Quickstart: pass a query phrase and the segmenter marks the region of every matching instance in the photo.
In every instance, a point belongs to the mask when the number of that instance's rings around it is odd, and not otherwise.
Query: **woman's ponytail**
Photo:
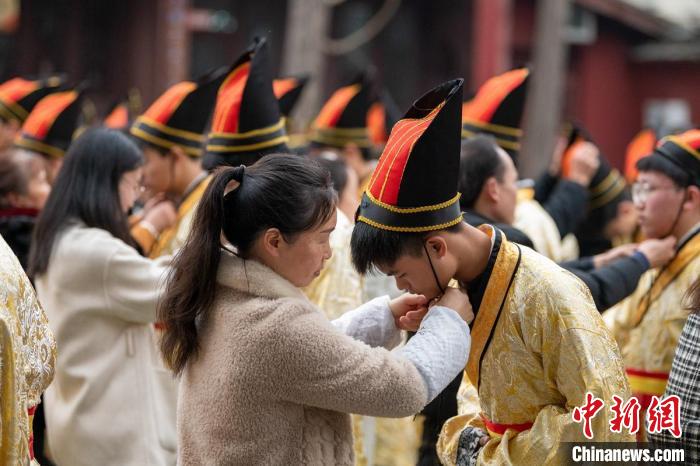
[[[226,218],[232,214],[225,211],[225,196],[228,184],[234,181],[238,182],[239,187],[243,180],[245,167],[223,168],[215,174],[199,203],[187,241],[173,261],[171,270],[167,280],[167,289],[158,306],[158,319],[165,329],[160,346],[165,361],[176,374],[182,371],[186,363],[198,350],[197,320],[202,318],[211,307],[215,295],[216,277],[221,256],[221,233]]]

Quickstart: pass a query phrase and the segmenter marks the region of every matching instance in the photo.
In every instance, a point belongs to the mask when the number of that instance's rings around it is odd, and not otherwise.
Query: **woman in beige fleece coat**
[[[314,161],[291,155],[268,155],[251,167],[227,168],[216,175],[201,200],[189,240],[174,262],[166,294],[159,306],[159,316],[166,326],[161,350],[172,368],[182,375],[178,408],[178,463],[184,465],[299,465],[353,465],[353,455],[349,413],[377,416],[400,417],[415,414],[445,387],[465,365],[470,341],[466,321],[472,317],[466,297],[456,290],[449,291],[429,312],[423,296],[407,295],[394,299],[378,298],[330,323],[300,290],[319,274],[330,253],[329,236],[334,227],[336,198],[327,172]],[[395,353],[388,351],[400,342],[400,328],[419,329],[415,337]]]
[[[170,387],[172,375],[161,362],[154,337],[156,304],[161,292],[167,261],[155,262],[140,256],[130,238],[126,213],[139,195],[142,159],[140,151],[125,135],[113,130],[96,129],[88,131],[73,142],[36,227],[30,260],[30,273],[34,276],[38,296],[44,307],[58,347],[55,377],[44,396],[47,433],[52,458],[57,465],[146,466],[175,465],[175,397]],[[148,221],[162,224],[151,216]]]

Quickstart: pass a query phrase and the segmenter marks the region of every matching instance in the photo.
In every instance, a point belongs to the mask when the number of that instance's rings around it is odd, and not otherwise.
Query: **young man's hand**
[[[443,306],[452,309],[458,313],[467,324],[471,323],[474,318],[473,310],[466,293],[456,288],[448,287],[444,294],[433,304],[436,305]]]

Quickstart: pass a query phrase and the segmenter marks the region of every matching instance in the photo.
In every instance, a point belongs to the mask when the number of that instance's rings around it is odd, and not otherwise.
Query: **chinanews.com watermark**
[[[610,408],[613,415],[608,426],[611,433],[622,433],[624,429],[632,435],[638,435],[641,429],[647,428],[647,433],[657,434],[668,432],[673,438],[679,438],[682,434],[680,426],[680,399],[676,396],[660,397],[654,396],[643,406],[639,399],[632,397],[625,402],[618,396],[613,396],[613,404]],[[681,448],[657,448],[651,443],[603,443],[567,443],[563,445],[567,450],[565,454],[569,464],[599,465],[604,464],[685,464],[685,451]],[[574,422],[581,423],[584,436],[590,440],[594,439],[592,420],[604,407],[604,401],[587,392],[584,405],[574,408],[572,415]],[[643,418],[639,413],[644,413]]]
[[[684,464],[685,458],[685,451],[681,448],[676,449],[670,448],[655,448],[649,443],[632,444],[628,443],[567,443],[566,447],[569,464],[574,465],[603,465],[607,464],[616,465],[627,464],[631,465],[644,464]]]

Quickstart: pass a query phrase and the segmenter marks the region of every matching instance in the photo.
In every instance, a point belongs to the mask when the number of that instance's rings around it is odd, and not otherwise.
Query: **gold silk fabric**
[[[40,402],[40,396],[53,379],[56,354],[56,345],[45,314],[37,299],[32,285],[6,242],[0,236],[0,421],[0,464],[16,465],[29,463],[29,439],[32,432],[28,410]]]
[[[584,405],[587,391],[603,400],[606,406],[592,419],[594,441],[620,442],[633,440],[633,436],[623,430],[621,434],[611,433],[608,424],[612,416],[613,394],[626,401],[630,394],[618,348],[596,309],[588,290],[582,282],[544,257],[527,248],[519,248],[504,238],[472,328],[472,344],[463,382],[458,395],[459,414],[444,424],[437,446],[442,464],[455,465],[460,434],[467,425],[486,429],[484,418],[500,426],[521,426],[506,429],[502,435],[489,431],[490,439],[479,453],[477,465],[564,465],[559,449],[561,442],[585,442],[582,425],[572,419],[572,409]]]

